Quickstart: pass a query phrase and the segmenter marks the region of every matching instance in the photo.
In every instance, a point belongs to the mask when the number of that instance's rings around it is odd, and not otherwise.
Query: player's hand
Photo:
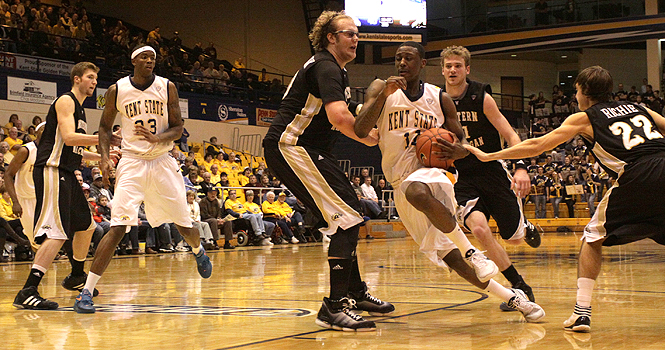
[[[156,135],[151,133],[149,129],[139,124],[136,124],[134,130],[134,134],[138,136],[140,140],[146,141],[150,143],[156,143],[160,142],[160,140]]]
[[[489,156],[489,155],[477,148],[469,145],[464,145],[464,146],[467,150],[473,154],[481,161],[485,162],[493,160],[495,160]]]
[[[514,175],[512,179],[511,188],[516,194],[519,198],[523,198],[529,194],[531,185],[530,178],[526,170],[521,168],[516,170]]]
[[[377,145],[379,141],[379,136],[378,129],[374,128],[369,131],[368,136],[362,139],[363,143],[364,144],[371,147]]]
[[[110,170],[114,167],[113,162],[108,158],[102,157],[101,162],[100,160],[100,165],[103,178],[103,185],[105,188],[109,188],[110,186],[109,174]]]
[[[121,129],[118,129],[116,132],[112,133],[110,141],[110,145],[113,146],[121,146],[122,138],[121,133]]]
[[[113,162],[113,166],[115,167],[120,159],[122,155],[122,151],[120,149],[116,149],[114,150],[110,150],[109,155],[109,160]]]
[[[467,156],[469,152],[459,141],[456,135],[452,134],[453,138],[453,142],[450,142],[440,137],[436,137],[436,142],[432,143],[433,146],[432,153],[438,157],[445,159],[450,159],[454,160],[463,158]]]
[[[20,218],[22,215],[22,208],[18,201],[15,201],[12,206],[12,210],[15,215]]]
[[[407,83],[405,78],[404,77],[396,76],[392,76],[385,80],[386,84],[382,92],[383,93],[385,97],[387,97],[394,93],[396,91],[402,89],[406,89],[407,87]]]

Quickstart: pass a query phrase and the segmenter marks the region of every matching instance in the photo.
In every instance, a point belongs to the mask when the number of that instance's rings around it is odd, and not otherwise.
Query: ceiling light
[[[511,54],[511,57],[517,57],[517,55],[515,54]]]
[[[564,59],[568,57],[569,56],[563,55],[561,55],[561,58]]]

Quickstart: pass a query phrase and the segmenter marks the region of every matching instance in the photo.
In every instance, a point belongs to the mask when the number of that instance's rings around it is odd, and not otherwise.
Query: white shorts
[[[454,185],[450,178],[446,175],[447,171],[437,168],[421,168],[410,174],[399,186],[395,187],[394,194],[394,201],[401,220],[408,232],[420,247],[420,251],[424,253],[429,259],[439,266],[444,267],[448,267],[436,252],[442,252],[441,256],[445,256],[452,250],[457,248],[455,244],[442,232],[434,226],[424,213],[418,210],[409,203],[405,196],[405,191],[412,182],[421,182],[427,184],[435,197],[443,203],[454,217],[457,205],[454,193]]]
[[[115,191],[112,210],[111,226],[125,225],[130,226],[137,226],[138,212],[141,202],[145,202],[145,210],[148,221],[153,228],[165,223],[174,223],[179,226],[191,228],[192,224],[189,215],[189,207],[186,200],[184,181],[176,161],[167,153],[155,159],[141,159],[123,155],[117,167]]]
[[[33,248],[38,249],[41,245],[34,243],[34,218],[36,205],[37,201],[36,198],[19,198],[19,204],[21,205],[23,212],[20,218],[20,221],[23,227],[24,234],[27,236],[30,241]]]

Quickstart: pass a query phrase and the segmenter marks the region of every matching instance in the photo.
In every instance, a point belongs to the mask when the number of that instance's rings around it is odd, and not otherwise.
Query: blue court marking
[[[477,299],[465,303],[461,303],[448,306],[415,312],[401,315],[391,316],[385,316],[377,318],[374,322],[383,323],[388,320],[392,320],[410,316],[433,312],[450,309],[457,307],[464,306],[476,303],[488,298],[486,294],[476,291],[459,289],[447,288],[443,287],[437,289],[447,289],[459,291],[468,292],[479,295]],[[294,335],[290,335],[272,338],[248,343],[219,348],[216,350],[222,350],[243,348],[271,342],[293,338],[298,339],[309,339],[302,336],[316,334],[333,330],[327,329],[321,329],[315,331],[299,333]],[[438,287],[430,287],[434,289]]]

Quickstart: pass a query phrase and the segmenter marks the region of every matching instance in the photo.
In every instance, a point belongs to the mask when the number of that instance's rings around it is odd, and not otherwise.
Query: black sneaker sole
[[[328,323],[329,322],[316,318],[315,323],[319,326],[323,328],[337,330],[337,331],[354,332],[365,332],[376,331],[376,327],[372,328],[360,328],[356,329],[344,327],[342,327]]]

